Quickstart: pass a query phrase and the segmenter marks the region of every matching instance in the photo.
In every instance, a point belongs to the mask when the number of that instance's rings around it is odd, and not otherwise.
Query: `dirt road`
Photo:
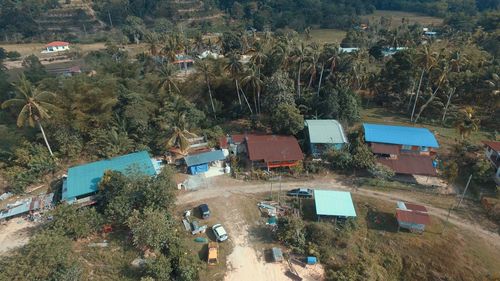
[[[364,189],[356,189],[336,179],[326,177],[302,182],[283,182],[281,185],[282,190],[286,190],[302,186],[307,186],[315,188],[326,189],[351,191],[355,194],[366,196],[389,202],[404,201],[412,202],[424,205],[433,216],[441,219],[446,220],[448,215],[448,210],[434,207],[419,201],[406,195],[397,192],[385,193]],[[182,204],[223,196],[228,196],[232,194],[247,194],[267,192],[270,191],[270,182],[254,184],[231,179],[225,177],[220,179],[222,183],[218,184],[214,181],[213,185],[199,190],[182,194],[176,199]],[[484,239],[493,247],[500,251],[500,235],[485,229],[481,226],[473,222],[461,218],[451,213],[448,221],[456,226]],[[273,183],[275,190],[279,184]]]

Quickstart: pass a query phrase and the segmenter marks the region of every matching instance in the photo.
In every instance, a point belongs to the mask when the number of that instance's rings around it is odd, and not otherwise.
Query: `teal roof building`
[[[348,142],[341,124],[337,120],[331,119],[325,119],[321,120],[305,120],[305,126],[307,129],[307,133],[309,141],[310,147],[310,153],[314,156],[318,156],[325,151],[329,149],[334,149],[338,150],[342,149],[344,145]]]
[[[350,192],[339,191],[329,190],[314,190],[314,196],[316,212],[318,219],[323,216],[338,217],[344,218],[351,217],[356,217],[356,213],[353,202]]]
[[[75,200],[93,195],[98,191],[98,186],[101,179],[105,172],[108,170],[121,172],[125,174],[130,173],[138,173],[153,176],[159,174],[159,168],[156,160],[151,158],[147,151],[141,151],[113,158],[85,164],[69,168],[67,176],[63,183],[62,198],[63,201],[71,202]]]

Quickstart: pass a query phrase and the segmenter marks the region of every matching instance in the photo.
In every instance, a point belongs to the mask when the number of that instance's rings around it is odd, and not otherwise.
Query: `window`
[[[429,151],[429,148],[425,146],[422,146],[421,149],[421,151],[425,152]]]
[[[402,150],[406,150],[410,151],[411,150],[411,146],[409,145],[402,145]]]

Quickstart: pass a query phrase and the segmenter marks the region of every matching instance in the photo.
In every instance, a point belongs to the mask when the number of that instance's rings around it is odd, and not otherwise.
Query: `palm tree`
[[[201,60],[202,59],[198,59],[195,61],[195,65],[198,69],[203,75],[205,82],[207,86],[210,99],[214,115],[214,118],[217,119],[215,106],[214,103],[212,95],[211,86],[210,81],[213,76],[212,67],[209,62],[211,60],[207,59]]]
[[[297,75],[297,92],[299,99],[301,96],[301,87],[300,83],[301,79],[302,64],[306,57],[307,53],[307,48],[303,42],[300,43],[300,44],[296,46],[292,52],[292,59],[298,64]]]
[[[242,105],[240,90],[248,106],[251,113],[253,113],[250,105],[246,96],[240,86],[239,79],[239,78],[243,72],[244,68],[242,63],[241,63],[239,55],[237,54],[231,53],[233,54],[230,54],[228,62],[224,68],[225,71],[229,72],[235,83],[236,90],[240,107],[241,109]]]
[[[248,85],[252,87],[253,91],[254,101],[255,110],[258,115],[260,112],[260,93],[263,82],[260,78],[260,76],[256,70],[255,66],[250,68],[246,75],[242,80],[243,83],[248,86]]]
[[[460,134],[462,139],[469,136],[471,132],[476,131],[479,129],[479,121],[480,120],[475,117],[475,111],[472,107],[468,106],[463,109],[459,111],[459,117],[456,122],[455,125]]]
[[[51,156],[54,156],[44,131],[41,120],[50,118],[49,111],[57,110],[56,106],[50,103],[50,99],[55,97],[55,94],[51,92],[41,90],[33,86],[29,80],[23,75],[15,86],[18,94],[18,97],[5,101],[2,105],[3,109],[10,107],[21,107],[17,120],[17,126],[21,127],[28,123],[30,127],[35,127],[35,123],[39,127],[47,147]]]
[[[185,112],[181,112],[178,116],[174,126],[172,126],[171,130],[171,134],[166,143],[166,147],[169,148],[173,146],[178,146],[180,150],[181,154],[185,154],[189,148],[189,139],[192,138],[197,137],[197,135],[188,131],[187,129],[186,114]]]
[[[448,81],[449,66],[449,62],[447,60],[443,60],[442,63],[443,64],[441,72],[438,77],[436,83],[436,89],[432,92],[430,97],[427,100],[420,108],[420,109],[415,118],[414,122],[417,123],[420,116],[425,108],[433,101],[442,85],[447,83]]]
[[[307,58],[308,64],[306,71],[310,76],[308,86],[310,89],[314,80],[315,82],[318,72],[318,68],[317,68],[319,63],[321,52],[319,45],[315,43],[311,43]]]
[[[152,56],[156,56],[158,54],[159,50],[159,46],[161,42],[161,39],[159,35],[155,32],[147,32],[145,35],[145,42],[149,43],[148,44],[148,48]]]
[[[411,117],[410,121],[413,121],[413,117],[415,112],[416,106],[418,99],[421,86],[423,78],[425,72],[429,72],[435,65],[437,60],[436,57],[436,53],[432,51],[430,46],[429,45],[425,45],[421,51],[417,58],[417,62],[421,67],[422,69],[417,89],[414,103],[411,115]]]
[[[158,82],[157,90],[157,94],[161,89],[168,89],[168,93],[171,94],[172,92],[172,88],[173,88],[179,93],[181,92],[180,91],[176,84],[175,79],[174,81],[175,71],[176,71],[173,65],[168,62],[165,63],[161,65],[161,66],[158,70],[158,72],[160,79]]]

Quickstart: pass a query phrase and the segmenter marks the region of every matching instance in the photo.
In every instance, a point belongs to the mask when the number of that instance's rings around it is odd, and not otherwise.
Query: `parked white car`
[[[212,226],[212,230],[217,240],[217,241],[222,242],[228,239],[228,236],[226,231],[221,224],[216,224]]]

